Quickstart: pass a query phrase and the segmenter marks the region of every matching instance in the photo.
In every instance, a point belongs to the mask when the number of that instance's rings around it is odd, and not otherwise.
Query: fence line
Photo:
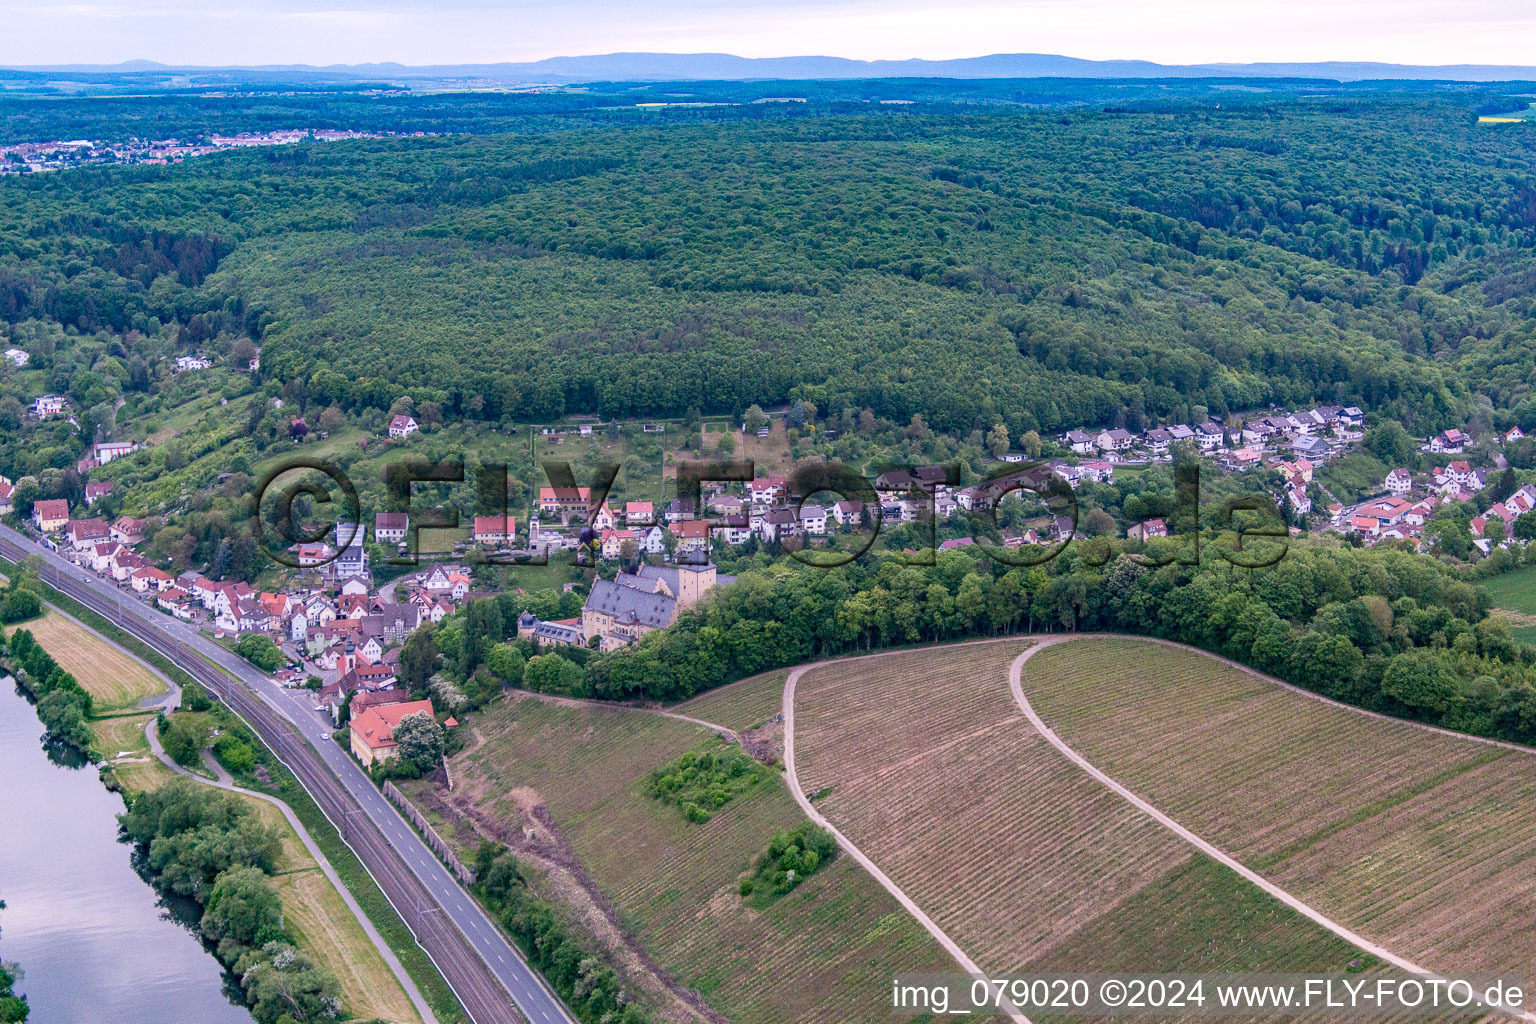
[[[428,846],[436,853],[464,885],[471,885],[476,881],[474,871],[466,867],[448,844],[438,834],[425,817],[398,789],[392,781],[386,781],[382,788],[384,793],[421,832]]]

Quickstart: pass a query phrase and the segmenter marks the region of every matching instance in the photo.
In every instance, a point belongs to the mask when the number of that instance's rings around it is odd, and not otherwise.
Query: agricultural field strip
[[[98,707],[97,717],[115,713],[130,713],[153,709],[145,706],[151,697],[180,693],[161,672],[145,664],[113,641],[56,607],[48,605],[42,617],[10,627],[6,633],[26,628],[62,668],[72,674],[93,697]]]
[[[960,946],[855,844],[820,813],[806,796],[797,774],[795,756],[795,695],[799,680],[806,672],[826,668],[846,659],[833,659],[795,668],[785,680],[783,701],[785,781],[802,812],[813,821],[830,832],[844,851],[858,863],[898,901],[957,961],[966,973],[976,976],[987,976]],[[1020,1024],[1030,1024],[1029,1018],[1010,1006],[1003,1006],[1002,1013]],[[980,641],[976,644],[1020,642],[1017,636]],[[863,658],[879,658],[911,653],[906,650],[867,655]]]
[[[1090,920],[1101,919],[1197,854],[1107,790],[1083,786],[1080,773],[1031,730],[1001,683],[1016,652],[1032,640],[1022,636],[1000,649],[962,645],[906,651],[906,657],[853,659],[799,680],[795,701],[798,786],[816,792],[815,806],[905,891],[978,963],[1005,973],[1040,963]],[[933,822],[971,822],[966,843]],[[1011,896],[1028,892],[1024,904]]]
[[[740,744],[738,731],[727,726],[667,709],[606,701],[527,691],[523,691],[521,696],[543,702],[581,708],[600,708],[606,710],[620,709],[640,712],[680,721],[715,732]]]
[[[1100,770],[1057,736],[1039,716],[1023,692],[1022,675],[1025,664],[1038,652],[1076,638],[1046,638],[1020,654],[1009,668],[1009,685],[1015,701],[1028,718],[1033,728],[1074,764],[1158,823],[1284,904],[1361,949],[1408,972],[1435,978],[1440,975],[1371,941],[1324,915],[1279,886],[1268,881],[1217,847],[1198,836]],[[1536,1013],[1526,1012],[1521,1017],[1536,1022]],[[1182,645],[1169,643],[1169,646],[1190,650]]]
[[[1326,913],[1417,959],[1449,971],[1489,970],[1526,971],[1536,951],[1536,939],[1524,925],[1536,904],[1529,866],[1536,860],[1536,775],[1530,771],[1531,750],[1375,716],[1321,699],[1298,701],[1289,688],[1205,654],[1169,645],[1136,655],[1126,650],[1147,640],[1105,636],[1055,648],[1028,664],[1026,681],[1034,706],[1081,754],[1178,820]],[[1210,777],[1223,780],[1218,794],[1202,782]]]
[[[737,730],[749,729],[765,721],[781,711],[784,678],[789,670],[779,669],[754,675],[703,693],[674,706],[673,710],[692,713],[700,718],[723,723]]]
[[[776,1022],[785,1019],[785,1000],[798,1001],[794,1019],[827,1024],[853,1019],[883,992],[884,984],[867,984],[872,963],[883,977],[898,972],[916,950],[899,936],[920,937],[924,972],[953,970],[953,959],[894,901],[872,909],[873,884],[853,860],[840,858],[807,883],[812,903],[797,895],[778,902],[764,916],[720,915],[719,899],[734,905],[740,867],[759,851],[765,836],[805,820],[789,794],[775,786],[720,810],[705,826],[683,825],[673,809],[658,807],[637,784],[657,762],[697,747],[700,725],[637,706],[519,693],[506,710],[509,717],[485,742],[466,750],[456,791],[463,794],[488,781],[494,787],[483,797],[470,796],[496,819],[517,820],[516,805],[535,795],[555,811],[586,867],[613,901],[632,915],[640,941],[662,953],[676,975],[699,983],[706,997],[724,983],[732,986],[732,1019]],[[514,759],[539,789],[521,791],[508,780],[484,778],[485,769],[510,762],[498,744],[518,744]],[[714,901],[702,916],[677,912],[677,900],[690,894]],[[537,705],[537,715],[526,716],[516,710],[518,705]],[[853,993],[863,993],[861,1002],[848,1002]],[[807,973],[809,964],[831,966]]]

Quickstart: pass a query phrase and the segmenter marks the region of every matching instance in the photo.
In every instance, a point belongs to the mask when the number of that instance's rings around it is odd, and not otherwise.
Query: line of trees
[[[651,1024],[653,1018],[638,1003],[630,1001],[616,972],[591,953],[583,944],[579,936],[550,903],[543,900],[530,888],[527,878],[515,857],[501,845],[484,841],[476,851],[476,892],[487,908],[516,941],[533,966],[540,970],[582,1024]]]
[[[1216,559],[1197,566],[1146,564],[1142,544],[1102,545],[1110,558],[1095,557],[1095,548],[1071,549],[1045,566],[1009,568],[962,549],[941,554],[933,567],[910,566],[895,557],[822,571],[781,563],[748,572],[673,623],[627,649],[596,656],[577,651],[579,683],[565,692],[606,699],[676,700],[769,669],[891,646],[1033,631],[1118,631],[1177,640],[1223,655],[1332,697],[1376,711],[1506,740],[1536,743],[1536,649],[1516,642],[1505,619],[1488,617],[1487,596],[1449,565],[1402,551],[1317,541],[1296,543],[1277,565],[1247,570]]]
[[[0,637],[0,649],[23,691],[35,702],[38,716],[44,725],[48,739],[71,747],[83,754],[90,755],[92,741],[88,721],[94,705],[91,695],[43,649],[29,630],[19,628],[6,640]]]
[[[271,879],[281,849],[278,830],[262,824],[241,799],[180,776],[160,789],[138,795],[119,821],[125,836],[139,847],[158,887],[196,901],[203,908],[199,929],[220,960],[238,977],[248,1005],[259,1024],[300,1024],[338,1019],[342,1013],[339,984],[331,973],[305,957],[285,927],[280,896]]]

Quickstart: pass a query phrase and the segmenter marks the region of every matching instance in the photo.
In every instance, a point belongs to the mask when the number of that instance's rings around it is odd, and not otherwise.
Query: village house
[[[1062,438],[1063,442],[1069,446],[1074,453],[1081,454],[1090,454],[1097,448],[1093,437],[1081,430],[1070,430]]]
[[[64,499],[51,499],[34,502],[32,518],[35,526],[42,532],[55,532],[64,528],[69,521],[68,501]]]
[[[28,364],[30,357],[28,353],[22,350],[15,348],[5,349],[4,358],[14,366],[19,368],[24,367]]]
[[[327,564],[335,557],[335,550],[328,544],[323,542],[295,544],[289,550],[295,554],[297,563],[300,568],[309,568]]]
[[[65,397],[56,395],[43,395],[36,399],[31,406],[31,410],[39,419],[43,419],[62,414],[66,407],[67,401]]]
[[[98,465],[104,466],[114,459],[130,454],[140,446],[130,442],[100,442],[93,445],[92,456]]]
[[[1261,454],[1257,451],[1250,448],[1241,448],[1223,453],[1221,457],[1221,462],[1224,467],[1233,471],[1246,471],[1261,463]]]
[[[786,479],[782,476],[769,476],[754,479],[750,485],[750,496],[753,503],[763,505],[775,503],[783,497],[785,493]]]
[[[163,571],[152,566],[144,566],[134,571],[130,577],[131,584],[134,590],[141,593],[147,592],[152,590],[157,593],[162,592],[171,586],[173,580],[171,576]]]
[[[8,480],[0,478],[0,515],[9,514],[13,509],[13,501],[14,487],[12,483]]]
[[[675,538],[675,551],[679,554],[690,552],[703,552],[708,550],[710,525],[706,520],[687,519],[671,523],[667,528]]]
[[[1332,456],[1332,448],[1328,442],[1319,437],[1300,435],[1293,440],[1292,445],[1293,452],[1299,457],[1304,458],[1314,463],[1325,461]]]
[[[478,545],[492,545],[499,546],[513,543],[516,536],[516,526],[514,516],[506,516],[474,517],[473,540]]]
[[[374,532],[376,543],[398,543],[404,541],[409,528],[409,517],[407,513],[380,512],[376,514]]]
[[[1375,519],[1382,528],[1396,525],[1402,522],[1412,505],[1399,497],[1386,497],[1373,500],[1358,506],[1355,512],[1355,517],[1370,517]]]
[[[631,501],[626,503],[624,511],[624,519],[625,525],[631,528],[642,526],[651,526],[655,520],[653,504],[647,501]]]
[[[637,545],[642,553],[649,555],[664,555],[667,549],[666,537],[670,534],[661,524],[642,526],[634,530]]]
[[[424,713],[430,716],[434,713],[430,700],[402,702],[367,708],[350,722],[350,750],[366,768],[387,760],[396,755],[396,744],[392,732],[407,715]]]
[[[1155,518],[1133,525],[1127,529],[1127,537],[1136,540],[1144,540],[1168,536],[1168,531],[1165,520],[1159,518]]]
[[[807,535],[818,536],[827,533],[827,514],[824,508],[818,505],[807,504],[801,506],[799,515],[800,527]]]
[[[1213,422],[1206,422],[1197,429],[1195,440],[1197,445],[1202,452],[1211,452],[1223,448],[1225,444],[1225,432],[1221,427]]]
[[[610,528],[602,531],[600,535],[600,556],[606,559],[615,559],[621,556],[623,546],[625,542],[635,543],[634,531],[627,529],[614,529]]]
[[[1501,435],[1501,442],[1506,445],[1518,440],[1523,439],[1526,435],[1519,426],[1515,426]]]
[[[175,364],[177,373],[207,369],[211,367],[211,360],[204,357],[183,355],[176,358]]]
[[[734,546],[744,544],[751,538],[752,529],[750,517],[742,513],[727,515],[724,519],[724,525],[716,528],[717,534],[725,544]]]
[[[764,543],[780,542],[799,533],[798,519],[793,510],[787,507],[775,507],[769,509],[761,519],[760,532]],[[893,505],[899,506],[899,503],[892,501]]]
[[[1413,484],[1411,472],[1407,468],[1399,467],[1390,471],[1385,480],[1385,487],[1391,493],[1398,496],[1405,495],[1412,490]]]
[[[1134,436],[1124,429],[1118,428],[1110,430],[1105,430],[1096,436],[1095,442],[1099,449],[1105,452],[1130,450],[1135,441]]]
[[[571,488],[541,487],[539,494],[539,510],[542,515],[559,516],[563,522],[573,515],[585,521],[589,511],[590,489],[579,487]]]
[[[1375,538],[1381,530],[1381,523],[1379,519],[1368,515],[1355,515],[1350,521],[1349,526],[1350,532],[1364,535],[1371,538]]]
[[[720,494],[712,496],[708,502],[708,506],[718,513],[728,516],[745,513],[749,504],[742,499],[734,496]]]
[[[418,431],[419,425],[413,417],[406,415],[394,415],[388,427],[388,436],[392,439],[403,439]]]
[[[1277,464],[1274,468],[1284,476],[1287,481],[1293,484],[1310,484],[1313,478],[1314,465],[1308,459],[1298,459],[1293,461],[1283,461]]]
[[[111,494],[114,488],[114,483],[110,481],[97,482],[93,481],[87,483],[84,490],[85,504],[89,506]]]
[[[693,498],[676,498],[668,503],[663,512],[663,519],[668,524],[675,524],[695,518],[697,510],[697,506]]]
[[[156,606],[183,621],[191,621],[193,615],[190,605],[190,593],[176,585],[168,588],[157,597]]]
[[[148,565],[148,561],[130,549],[124,546],[119,546],[108,559],[107,572],[116,583],[124,583],[130,581],[132,573]]]
[[[109,527],[104,519],[85,519],[83,520],[71,520],[66,524],[65,531],[72,548],[77,551],[84,551],[109,538]]]
[[[325,572],[337,581],[344,581],[350,578],[365,577],[369,575],[369,554],[359,535],[349,546],[339,550],[334,560],[325,566]]]
[[[834,504],[831,513],[839,528],[846,529],[860,524],[862,520],[864,505],[861,501],[844,499]]]
[[[102,573],[107,571],[112,557],[116,552],[123,548],[121,544],[111,541],[95,544],[90,554],[90,567],[94,572]]]
[[[1471,439],[1459,429],[1453,428],[1445,431],[1430,440],[1428,450],[1435,453],[1461,453]]]

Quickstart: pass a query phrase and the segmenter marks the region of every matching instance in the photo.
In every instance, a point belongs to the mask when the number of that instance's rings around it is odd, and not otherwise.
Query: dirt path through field
[[[966,973],[976,977],[987,976],[962,948],[941,928],[859,848],[814,808],[797,777],[794,747],[794,707],[796,687],[801,676],[806,672],[835,665],[840,658],[797,667],[790,672],[785,682],[783,703],[785,780],[793,797],[805,815],[833,836],[842,850],[859,864],[909,912],[957,962]],[[1000,1009],[1003,1014],[1019,1024],[1032,1024],[1027,1016],[1004,1004]],[[862,656],[870,658],[909,654],[909,650],[897,650]],[[978,642],[1020,642],[1019,635]]]
[[[1201,838],[1099,769],[1060,738],[1041,718],[1024,694],[1022,680],[1024,666],[1032,656],[1045,648],[1072,641],[1080,636],[1100,636],[1104,634],[1078,634],[1044,638],[1018,656],[1010,666],[1009,685],[1015,701],[1038,733],[1071,761],[1103,785],[1208,856],[1230,869],[1280,902],[1361,949],[1402,970],[1433,979],[1441,977],[1428,969],[1367,939],[1321,913],[1297,897],[1264,878],[1209,842]],[[1536,1021],[1536,1013],[1521,1014],[1525,1020]],[[1208,653],[1176,644],[1167,644],[1204,654]],[[1218,659],[1237,668],[1245,668],[1225,659]]]

